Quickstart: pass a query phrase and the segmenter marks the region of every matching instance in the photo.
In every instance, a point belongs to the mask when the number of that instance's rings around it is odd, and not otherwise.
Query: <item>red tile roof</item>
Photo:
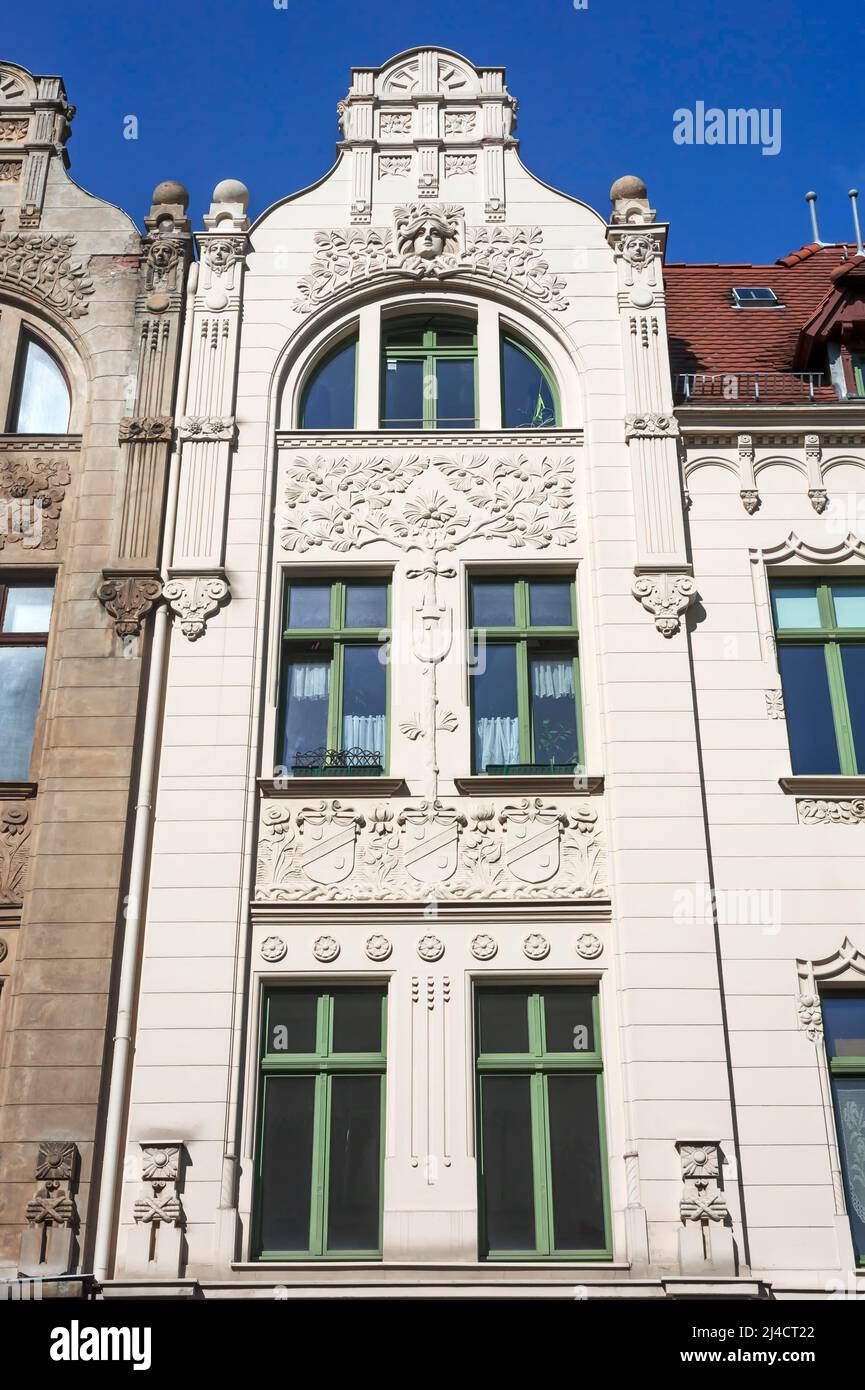
[[[664,269],[671,362],[674,379],[681,373],[792,372],[800,331],[833,289],[832,274],[845,262],[845,246],[809,244],[769,265],[737,264],[668,264]],[[733,308],[732,291],[733,286],[770,287],[784,308]],[[827,380],[823,389],[828,398],[835,399]],[[855,246],[846,247],[847,257],[855,256]]]

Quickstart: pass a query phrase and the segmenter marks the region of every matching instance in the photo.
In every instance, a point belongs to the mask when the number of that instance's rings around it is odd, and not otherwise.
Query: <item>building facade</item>
[[[854,515],[865,469],[861,249],[816,247],[775,268],[663,267],[667,233],[638,178],[615,182],[610,219],[536,179],[521,161],[506,76],[442,49],[418,49],[352,75],[332,171],[250,222],[244,184],[219,182],[191,255],[183,189],[161,184],[134,256],[118,370],[133,374],[105,459],[112,527],[50,644],[82,625],[131,686],[118,743],[126,759],[112,880],[121,928],[105,950],[107,1029],[90,1012],[99,1094],[86,1135],[64,1109],[33,1117],[14,1151],[22,1181],[39,1162],[50,1185],[8,1220],[20,1273],[93,1273],[104,1296],[447,1293],[492,1296],[862,1296],[865,1283],[865,965],[862,835],[865,818],[865,531]],[[15,1086],[32,1086],[37,1063],[15,1052],[30,977],[19,959],[7,1013],[5,1126],[19,1122]],[[45,890],[90,912],[80,879],[58,882],[47,830],[28,868],[22,935]],[[55,1173],[96,1140],[98,1191],[72,1241],[74,1194]],[[108,846],[93,828],[64,851],[73,872]],[[106,776],[91,750],[75,776]]]

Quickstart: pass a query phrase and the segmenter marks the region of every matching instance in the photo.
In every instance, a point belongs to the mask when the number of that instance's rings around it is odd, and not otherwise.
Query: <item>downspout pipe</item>
[[[151,839],[152,817],[161,726],[164,682],[170,632],[170,613],[163,603],[155,611],[142,729],[142,748],[135,802],[125,925],[102,1156],[102,1168],[94,1249],[94,1276],[100,1283],[109,1277],[121,1165],[129,1071],[139,976],[138,970]],[[179,452],[176,444],[170,456],[165,517],[160,555],[160,572],[165,582],[173,549],[180,478]],[[178,415],[182,414],[186,403],[192,337],[188,331],[199,268],[193,263],[188,274],[178,382]]]

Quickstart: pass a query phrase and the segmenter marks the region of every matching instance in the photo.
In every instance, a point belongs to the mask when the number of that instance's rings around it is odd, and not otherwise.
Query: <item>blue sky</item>
[[[155,182],[176,177],[190,189],[193,224],[199,226],[215,181],[240,177],[251,189],[254,216],[278,198],[315,180],[332,164],[337,134],[335,104],[347,89],[351,65],[377,65],[406,48],[430,42],[460,51],[477,64],[506,65],[510,89],[520,100],[519,130],[522,158],[544,180],[607,213],[609,184],[621,173],[637,173],[647,181],[653,204],[671,224],[670,260],[770,261],[811,240],[804,192],[814,187],[825,241],[852,237],[848,188],[865,186],[860,50],[865,18],[825,3],[762,3],[758,0],[661,0],[588,0],[588,9],[575,9],[573,0],[404,0],[360,6],[347,0],[288,0],[284,10],[268,0],[151,0],[142,5],[91,0],[44,0],[7,8],[2,27],[2,54],[38,73],[61,73],[78,111],[70,148],[73,177],[87,189],[125,208],[140,224]],[[781,153],[765,157],[756,146],[678,145],[673,141],[674,111],[707,107],[781,108]],[[123,139],[124,116],[138,118],[138,140]]]

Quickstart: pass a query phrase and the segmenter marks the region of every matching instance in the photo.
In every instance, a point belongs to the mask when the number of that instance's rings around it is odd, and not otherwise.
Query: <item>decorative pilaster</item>
[[[683,1189],[680,1205],[680,1216],[683,1224],[679,1236],[680,1269],[683,1274],[697,1274],[708,1273],[732,1276],[736,1273],[735,1249],[727,1204],[721,1181],[721,1152],[719,1141],[677,1141],[676,1146],[681,1162]]]
[[[27,1228],[22,1233],[18,1274],[34,1277],[65,1274],[74,1270],[75,1239],[78,1223],[78,1215],[73,1193],[78,1167],[78,1151],[74,1141],[62,1139],[41,1141],[35,1171],[36,1182],[41,1184],[26,1207]]]
[[[133,1212],[135,1227],[128,1233],[124,1268],[124,1274],[157,1278],[175,1278],[182,1274],[185,1214],[179,1193],[182,1177],[185,1152],[183,1144],[173,1141],[169,1143],[142,1143],[141,1148],[142,1191],[134,1202]]]
[[[163,515],[166,472],[174,433],[174,402],[177,378],[185,280],[192,253],[191,237],[186,212],[189,196],[181,185],[166,181],[155,188],[141,248],[140,288],[136,303],[137,356],[135,390],[131,414],[121,419],[117,438],[122,450],[122,497],[111,559],[96,594],[114,621],[116,632],[123,640],[139,635],[143,619],[161,593],[158,551]]]
[[[2,145],[4,181],[18,185],[18,229],[39,229],[41,223],[51,158],[59,159],[66,168],[69,162],[65,147],[76,108],[69,103],[62,81],[58,76],[34,76],[16,65],[3,63],[0,67],[0,126],[2,130]]]
[[[618,271],[618,294],[625,368],[626,433],[631,459],[637,546],[633,594],[655,618],[658,631],[668,638],[680,630],[680,618],[696,595],[686,548],[682,484],[678,452],[679,430],[674,415],[668,357],[662,267],[668,226],[657,223],[642,181],[630,175],[617,181],[610,192],[614,210],[606,233]]]

